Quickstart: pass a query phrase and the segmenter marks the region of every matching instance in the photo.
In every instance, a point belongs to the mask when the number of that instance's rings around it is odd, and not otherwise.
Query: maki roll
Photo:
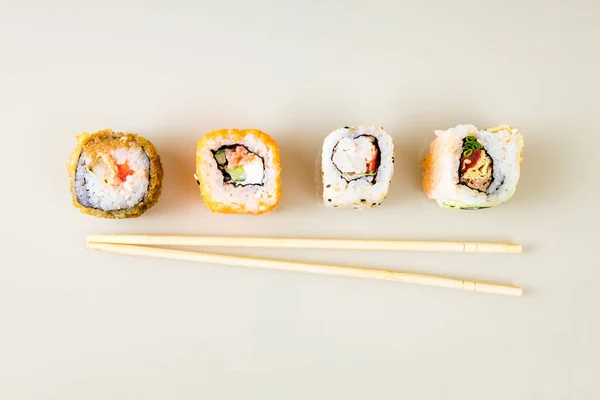
[[[520,167],[522,160],[524,142],[521,133],[515,128],[504,125],[482,130],[472,125],[460,125],[450,129],[435,131],[436,137],[430,146],[430,151],[423,163],[423,188],[428,198],[433,199],[443,208],[474,209],[489,208],[505,202],[511,198],[516,190],[520,175]]]
[[[83,213],[97,217],[117,219],[139,217],[157,202],[162,190],[163,169],[160,158],[153,144],[141,136],[131,133],[113,132],[110,128],[93,133],[83,133],[77,136],[78,144],[74,150],[67,165],[73,204]]]
[[[329,207],[352,207],[358,209],[374,208],[380,205],[386,196],[391,182],[394,170],[394,146],[391,138],[382,127],[368,125],[357,127],[344,127],[331,132],[324,140],[321,157],[322,183],[322,198],[325,205]]]
[[[279,150],[275,140],[265,133],[259,130],[251,129],[240,130],[236,129],[223,129],[208,133],[200,139],[197,145],[196,162],[196,179],[200,187],[201,197],[208,208],[213,212],[233,214],[262,214],[274,210],[279,202],[281,197],[280,158]]]

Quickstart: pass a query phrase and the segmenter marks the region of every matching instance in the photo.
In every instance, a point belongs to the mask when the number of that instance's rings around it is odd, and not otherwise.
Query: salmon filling
[[[223,175],[223,182],[236,185],[262,185],[264,177],[264,166],[263,159],[256,154],[249,151],[244,145],[232,145],[228,146],[224,146],[213,152],[214,157],[219,169]]]

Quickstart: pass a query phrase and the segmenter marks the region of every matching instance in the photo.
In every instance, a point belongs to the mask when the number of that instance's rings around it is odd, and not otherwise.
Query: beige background
[[[156,2],[4,1],[0,9],[0,110],[3,129],[1,221],[3,255],[0,270],[0,398],[5,399],[544,399],[596,399],[600,398],[597,232],[598,171],[599,81],[600,2],[592,0],[427,1],[351,1]],[[523,255],[305,252],[231,249],[228,253],[404,270],[521,285],[526,292],[522,298],[482,295],[418,286],[143,259],[86,251],[86,234],[119,232],[310,237],[504,241],[524,244]],[[525,137],[525,153],[519,189],[511,201],[495,209],[473,212],[444,211],[424,198],[419,182],[419,163],[434,131],[464,122],[483,127],[506,123],[521,129]],[[164,193],[159,204],[138,220],[94,220],[72,208],[65,165],[78,133],[108,128],[140,133],[156,144],[165,165]],[[282,151],[283,201],[272,215],[256,217],[212,215],[202,204],[193,178],[195,143],[204,132],[225,127],[257,127],[276,137]],[[313,170],[323,136],[340,125],[382,124],[395,139],[397,167],[390,194],[381,208],[364,212],[326,209],[318,202]]]

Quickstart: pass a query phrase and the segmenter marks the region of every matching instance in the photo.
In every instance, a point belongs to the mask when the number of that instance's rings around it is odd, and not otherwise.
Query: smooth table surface
[[[600,399],[598,257],[598,143],[600,123],[600,3],[592,0],[426,1],[256,1],[252,2],[8,1],[0,6],[0,108],[3,144],[2,166],[0,293],[0,398],[5,399],[519,399]],[[520,299],[405,284],[237,268],[107,254],[85,250],[86,234],[133,233],[515,242],[525,246],[521,255],[241,249],[217,249],[224,253],[404,271],[518,285],[525,291]],[[443,210],[422,194],[419,165],[436,130],[463,123],[483,128],[505,123],[519,128],[526,140],[518,192],[508,203],[493,209],[468,212]],[[65,165],[80,133],[105,128],[139,133],[155,143],[165,167],[164,191],[159,203],[141,218],[121,221],[93,219],[72,207]],[[283,198],[275,212],[265,217],[214,215],[203,205],[193,176],[196,141],[207,131],[229,127],[262,129],[276,138],[282,152]],[[396,144],[396,169],[389,196],[379,209],[361,211],[326,208],[319,202],[315,168],[323,138],[336,127],[369,123],[383,125]]]

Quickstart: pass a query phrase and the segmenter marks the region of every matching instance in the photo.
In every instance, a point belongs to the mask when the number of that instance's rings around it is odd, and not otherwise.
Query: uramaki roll
[[[440,207],[470,210],[494,207],[507,201],[514,195],[519,180],[524,144],[522,134],[516,129],[506,125],[480,130],[472,125],[460,125],[450,129],[435,131],[436,137],[430,145],[430,152],[423,162],[423,188],[428,198],[436,200]]]
[[[381,127],[370,125],[355,127],[345,127],[334,130],[324,139],[321,156],[322,188],[322,197],[325,207],[351,207],[357,209],[368,209],[378,207],[384,200],[388,192],[394,172],[394,146],[391,136]]]
[[[196,160],[196,178],[200,187],[201,197],[208,208],[213,212],[233,214],[262,214],[270,212],[275,209],[281,199],[281,182],[280,153],[275,140],[264,132],[254,129],[223,129],[208,133],[200,139],[197,145]]]
[[[156,204],[160,196],[162,188],[163,170],[160,158],[153,144],[141,136],[131,133],[113,132],[110,128],[93,133],[83,133],[77,136],[78,146],[74,149],[67,165],[73,204],[83,213],[101,218],[121,219],[138,217]]]

